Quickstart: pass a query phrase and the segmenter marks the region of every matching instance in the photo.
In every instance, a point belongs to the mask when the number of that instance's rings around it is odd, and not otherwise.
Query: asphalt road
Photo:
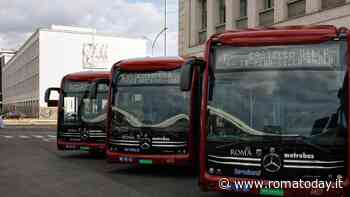
[[[173,196],[177,197],[198,196],[223,196],[216,193],[211,193],[201,192],[197,186],[197,178],[189,174],[185,168],[150,166],[140,167],[107,163],[104,158],[91,156],[87,153],[79,152],[61,152],[56,149],[56,134],[54,128],[36,127],[15,127],[0,129],[0,196],[3,197],[71,197],[93,196],[114,197],[126,197],[130,196],[135,197],[143,196],[154,197],[162,197]]]

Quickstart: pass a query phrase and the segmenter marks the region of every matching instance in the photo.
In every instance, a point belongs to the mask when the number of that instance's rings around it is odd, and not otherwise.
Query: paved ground
[[[135,167],[108,163],[102,158],[93,157],[87,153],[75,152],[63,152],[57,151],[55,142],[56,138],[55,129],[43,126],[40,127],[36,126],[20,126],[0,129],[0,197],[48,197],[71,197],[92,196],[96,197],[100,196],[107,197],[121,197],[136,196],[161,197],[174,196],[178,197],[195,196],[222,196],[219,194],[201,192],[197,186],[197,178],[185,173],[186,169],[171,167]]]

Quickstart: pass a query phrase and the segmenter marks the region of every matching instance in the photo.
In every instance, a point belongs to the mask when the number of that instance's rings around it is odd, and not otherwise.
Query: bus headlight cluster
[[[210,174],[214,174],[215,171],[214,168],[209,168],[208,173]]]
[[[185,149],[180,149],[176,151],[178,152],[176,153],[181,153],[186,154],[187,150]]]
[[[78,148],[74,145],[65,145],[65,148],[68,149],[76,149]]]
[[[118,150],[117,147],[110,147],[110,151],[117,151]]]
[[[208,173],[212,175],[221,175],[222,174],[222,170],[218,168],[219,169],[212,168],[212,167],[208,169]]]
[[[128,163],[129,161],[129,163],[133,162],[133,159],[129,157],[119,157],[119,161],[122,162]]]

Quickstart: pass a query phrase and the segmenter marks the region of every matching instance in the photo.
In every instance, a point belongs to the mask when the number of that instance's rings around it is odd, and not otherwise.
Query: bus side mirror
[[[181,91],[189,91],[191,88],[192,83],[193,69],[195,66],[199,66],[200,68],[204,68],[205,64],[205,63],[203,60],[199,59],[193,59],[188,61],[182,66],[181,70],[180,83],[180,87]]]
[[[48,107],[57,107],[58,105],[58,100],[51,100],[50,98],[51,92],[55,91],[59,94],[61,89],[59,88],[48,88],[45,92],[45,97],[44,99],[47,104]]]
[[[181,69],[180,83],[180,87],[181,91],[189,91],[191,88],[192,81],[193,69],[193,65],[189,62],[184,65],[183,66]]]

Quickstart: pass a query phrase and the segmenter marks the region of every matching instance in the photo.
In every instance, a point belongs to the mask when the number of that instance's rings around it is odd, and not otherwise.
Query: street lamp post
[[[162,30],[156,35],[152,43],[151,52],[152,56],[154,56],[154,48],[157,41],[161,34],[164,32],[164,56],[168,55],[167,54],[167,33],[166,31],[168,30],[167,23],[167,2],[168,1],[164,0],[164,26]],[[151,40],[146,37],[146,36],[142,36],[144,37],[148,40]]]
[[[164,30],[165,28],[164,37],[164,56],[168,55],[167,54],[167,31],[166,33],[167,27],[167,0],[164,0]]]
[[[156,36],[153,41],[151,50],[152,52],[152,57],[154,53],[154,49],[156,42],[162,33],[165,32],[165,34],[168,28],[166,27],[162,29]],[[165,54],[166,56],[166,51]]]

